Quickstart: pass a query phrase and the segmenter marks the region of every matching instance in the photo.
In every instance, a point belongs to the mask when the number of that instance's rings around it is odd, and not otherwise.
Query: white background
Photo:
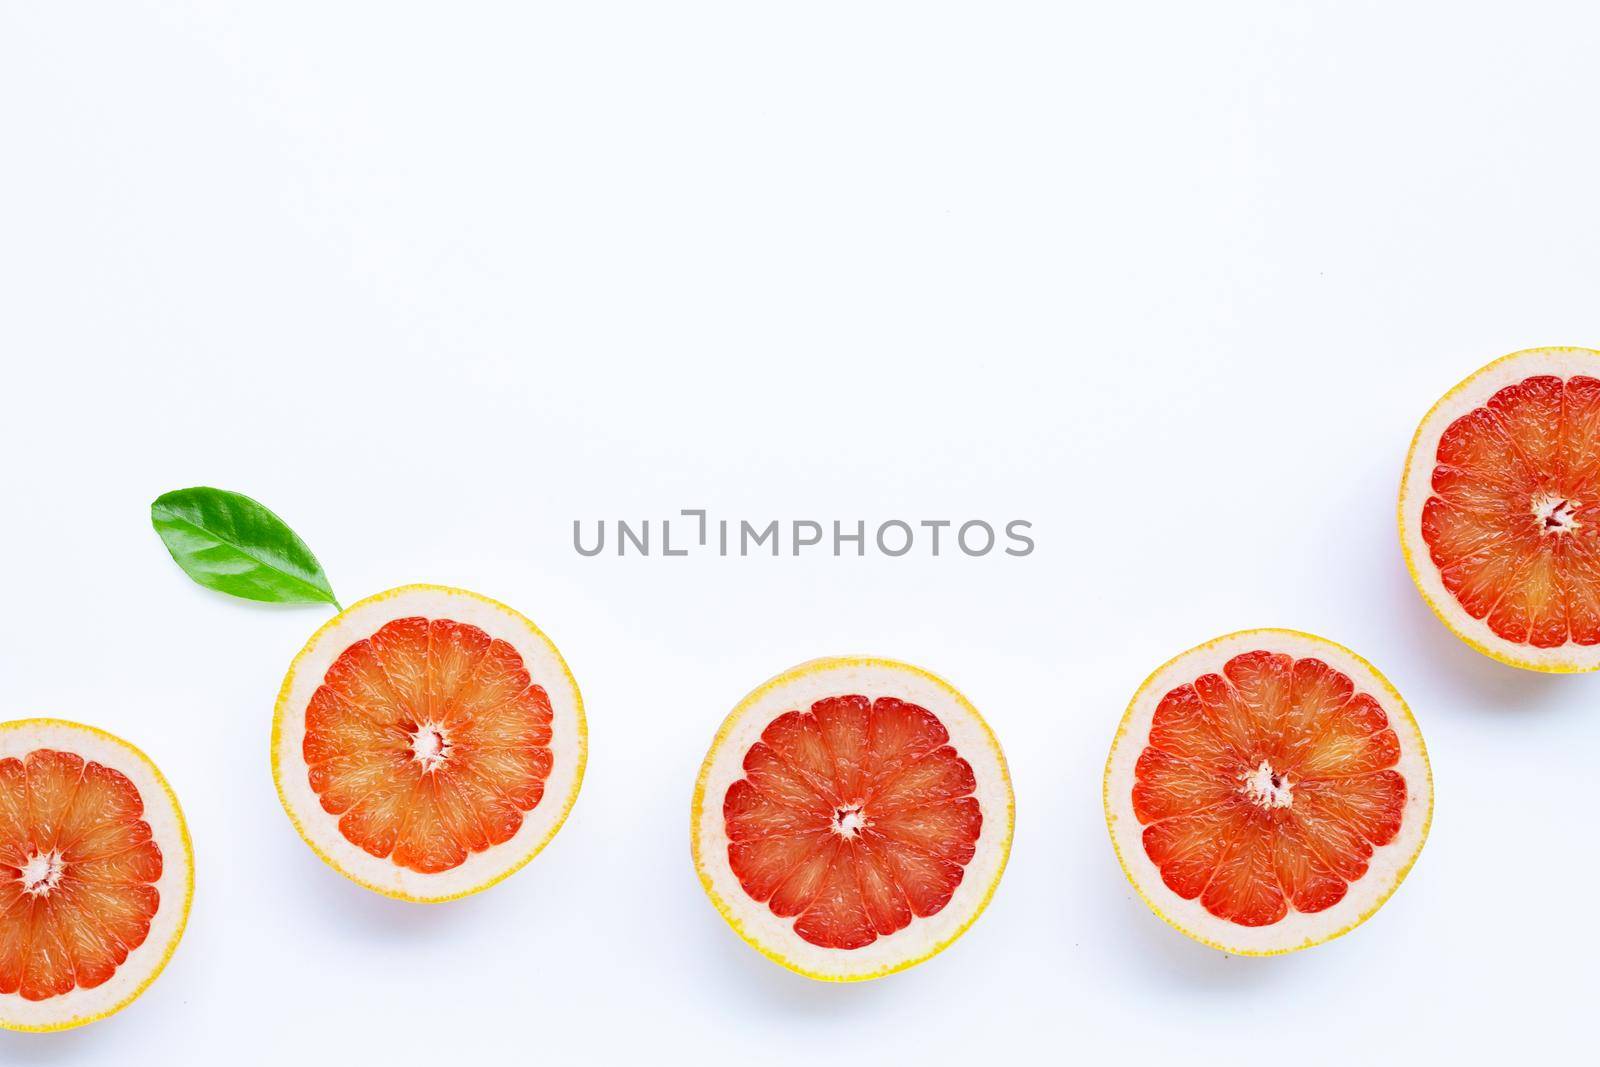
[[[645,1057],[684,1062],[979,1063],[1030,1060],[1347,1063],[1364,1054],[1525,1058],[1580,1053],[1592,1040],[1599,677],[1542,677],[1495,665],[1450,637],[1413,592],[1396,547],[1393,498],[1411,430],[1439,394],[1488,359],[1531,344],[1600,344],[1594,9],[1577,4],[354,4],[31,4],[0,5],[0,563],[0,714],[87,719],[136,741],[165,768],[189,812],[200,864],[192,925],[164,978],[120,1017],[66,1035],[0,1035],[4,1063],[569,1062]],[[587,697],[593,760],[572,819],[534,865],[490,893],[440,908],[395,903],[346,883],[309,853],[281,812],[267,771],[270,707],[288,660],[328,612],[232,602],[188,583],[148,527],[149,500],[190,483],[242,489],[275,507],[316,549],[344,601],[408,581],[459,583],[521,607],[561,644]],[[1225,631],[1264,624],[1309,628],[1366,653],[1410,699],[1434,756],[1437,820],[1414,874],[1378,916],[1346,939],[1283,959],[1231,959],[1172,933],[1131,894],[1107,842],[1098,790],[1108,742],[1132,689],[1167,656]],[[746,690],[795,661],[850,650],[907,658],[944,674],[985,711],[1011,758],[1019,810],[1013,861],[987,915],[950,951],[908,974],[834,987],[787,974],[740,943],[705,902],[687,856],[691,782],[716,724]],[[661,517],[690,506],[737,519],[1030,518],[1040,545],[1030,558],[579,559],[571,520]]]

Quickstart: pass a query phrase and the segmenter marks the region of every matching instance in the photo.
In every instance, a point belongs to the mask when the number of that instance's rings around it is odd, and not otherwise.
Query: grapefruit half
[[[1399,500],[1400,539],[1409,571],[1429,606],[1451,631],[1477,650],[1510,665],[1548,672],[1574,672],[1600,669],[1600,352],[1577,348],[1541,348],[1514,353],[1484,367],[1448,392],[1421,421],[1408,454]]]
[[[809,978],[834,981],[863,980],[903,970],[942,951],[971,926],[994,893],[1009,854],[1014,822],[1014,799],[1004,756],[994,735],[974,707],[948,683],[919,668],[889,660],[845,656],[815,660],[788,670],[745,697],[723,723],[702,766],[692,801],[691,853],[701,881],[715,908],[746,942],[771,959]]]
[[[1416,722],[1395,689],[1369,663],[1334,642],[1290,630],[1264,629],[1230,634],[1190,650],[1163,665],[1139,687],[1116,733],[1104,776],[1104,805],[1113,846],[1127,876],[1145,903],[1164,921],[1200,942],[1237,955],[1272,955],[1312,946],[1344,934],[1370,917],[1396,889],[1420,853],[1431,820],[1432,784],[1426,752]]]
[[[272,768],[280,799],[297,830],[318,856],[348,878],[381,894],[412,901],[438,902],[466,896],[501,881],[530,861],[557,832],[576,798],[585,766],[587,734],[579,690],[557,649],[533,623],[507,606],[465,590],[414,584],[379,594],[351,606],[319,630],[292,662],[278,698],[272,733]]]
[[[27,719],[0,724],[0,1028],[39,1031],[67,1029],[101,1019],[129,1005],[154,981],[174,952],[185,927],[193,892],[193,856],[188,832],[177,799],[156,766],[132,745],[92,727],[54,719]]]

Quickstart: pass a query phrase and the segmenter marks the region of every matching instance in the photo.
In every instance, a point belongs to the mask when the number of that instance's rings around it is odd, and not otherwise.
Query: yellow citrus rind
[[[769,960],[797,974],[818,981],[840,983],[866,981],[905,971],[939,954],[966,933],[987,908],[996,891],[1008,861],[1015,829],[1015,798],[1005,758],[992,728],[966,697],[942,678],[914,665],[876,656],[821,657],[795,666],[762,684],[741,700],[722,722],[699,771],[691,802],[691,856],[701,885],[714,908],[739,938]],[[941,690],[973,719],[998,766],[1005,793],[1005,825],[996,868],[973,906],[953,930],[922,951],[864,973],[842,973],[807,966],[758,938],[738,915],[733,904],[719,892],[701,844],[702,823],[706,815],[706,794],[713,767],[733,732],[750,709],[769,694],[807,678],[840,668],[861,668],[900,672],[919,678]]]
[[[183,852],[183,898],[177,921],[153,966],[135,988],[110,1006],[94,1013],[45,1024],[18,1024],[0,1017],[0,1029],[22,1032],[55,1032],[73,1029],[104,1019],[124,1009],[144,994],[162,973],[174,955],[186,929],[194,894],[194,855],[192,841],[181,806],[170,784],[158,767],[142,750],[112,733],[90,725],[48,717],[34,717],[0,723],[0,733],[17,732],[48,728],[79,732],[116,747],[138,763],[159,786],[171,810]]]
[[[1370,662],[1341,644],[1311,633],[1285,628],[1256,628],[1222,635],[1171,657],[1148,675],[1127,705],[1113,740],[1102,780],[1102,799],[1108,832],[1118,863],[1137,896],[1151,912],[1176,931],[1206,946],[1233,955],[1260,957],[1283,955],[1329,942],[1345,935],[1371,918],[1391,897],[1415,865],[1431,828],[1434,806],[1433,777],[1421,731],[1408,705],[1389,681]],[[1427,802],[1421,830],[1413,848],[1401,860],[1393,880],[1356,917],[1318,936],[1296,943],[1268,948],[1243,947],[1212,937],[1174,916],[1157,898],[1162,893],[1175,896],[1155,874],[1155,885],[1147,888],[1130,863],[1149,860],[1142,855],[1129,858],[1117,838],[1118,809],[1112,793],[1113,768],[1125,741],[1143,745],[1148,739],[1131,737],[1130,724],[1136,709],[1158,684],[1165,685],[1174,677],[1169,672],[1191,658],[1246,639],[1268,647],[1275,637],[1324,646],[1363,668],[1383,688],[1384,710],[1393,718],[1397,713],[1408,729],[1421,762],[1427,789]],[[1131,796],[1125,799],[1129,809],[1125,817],[1132,819]],[[1407,788],[1415,788],[1408,778]]]
[[[352,604],[318,629],[292,661],[276,701],[271,736],[271,772],[280,802],[299,836],[319,859],[346,878],[368,890],[393,899],[416,903],[437,904],[472,896],[502,882],[528,865],[553,839],[565,823],[577,799],[586,769],[588,745],[587,722],[579,689],[570,669],[554,643],[529,619],[502,602],[465,589],[429,583],[414,583],[375,594]],[[532,848],[515,862],[479,883],[435,895],[411,893],[361,877],[342,864],[314,838],[291,803],[284,784],[284,770],[280,753],[285,713],[299,670],[325,637],[339,629],[349,616],[361,609],[415,593],[429,593],[470,598],[514,620],[542,640],[563,674],[575,702],[577,733],[575,740],[576,769],[572,782],[551,825]]]

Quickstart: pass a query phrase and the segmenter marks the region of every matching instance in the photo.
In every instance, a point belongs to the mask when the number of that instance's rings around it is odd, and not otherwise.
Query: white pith
[[[1286,808],[1293,806],[1293,783],[1285,776],[1278,775],[1264,758],[1255,770],[1242,776],[1240,792],[1262,809]]]
[[[1362,923],[1397,886],[1419,851],[1426,836],[1432,808],[1432,782],[1426,751],[1414,720],[1393,687],[1371,667],[1335,643],[1289,630],[1263,629],[1232,634],[1192,650],[1163,666],[1140,688],[1115,737],[1105,779],[1107,818],[1114,846],[1131,880],[1152,909],[1181,932],[1225,951],[1255,955],[1279,953],[1319,943]],[[1389,844],[1375,848],[1366,875],[1349,885],[1345,897],[1321,912],[1303,913],[1290,909],[1283,921],[1264,927],[1246,927],[1211,915],[1197,899],[1186,900],[1165,885],[1159,869],[1143,850],[1143,827],[1134,813],[1132,801],[1136,762],[1147,744],[1155,709],[1166,693],[1207,673],[1221,673],[1224,664],[1235,655],[1256,650],[1285,653],[1295,658],[1316,658],[1348,676],[1358,692],[1366,692],[1382,706],[1400,742],[1400,758],[1395,768],[1406,779],[1407,793],[1400,831]]]
[[[1541,528],[1549,534],[1558,536],[1568,534],[1582,526],[1575,513],[1581,508],[1583,502],[1569,499],[1553,493],[1536,494],[1531,501],[1531,509]]]
[[[934,953],[954,939],[981,911],[1005,863],[1010,844],[1013,798],[1002,756],[991,733],[973,708],[950,686],[922,672],[884,661],[842,659],[818,671],[799,666],[746,697],[730,716],[702,772],[700,798],[692,828],[695,856],[714,902],[735,928],[767,955],[810,977],[837,980],[870,977],[890,972]],[[730,867],[723,801],[729,787],[744,775],[743,758],[774,718],[793,710],[808,711],[817,700],[847,694],[897,698],[924,707],[938,717],[950,735],[949,743],[972,767],[983,820],[973,859],[966,865],[960,885],[942,910],[858,949],[829,949],[809,943],[794,932],[795,917],[781,918],[746,893]],[[835,813],[835,833],[852,837],[871,817],[849,805]]]
[[[325,860],[352,879],[380,892],[425,902],[449,900],[490,884],[519,867],[544,846],[563,821],[580,785],[586,745],[580,696],[555,646],[526,620],[509,608],[458,590],[430,586],[402,588],[356,604],[313,638],[291,668],[274,725],[274,762],[283,803],[300,829]],[[491,637],[505,640],[517,650],[534,683],[544,687],[552,707],[552,765],[540,802],[524,815],[521,827],[509,841],[470,855],[460,866],[427,875],[400,867],[387,857],[375,857],[348,841],[338,829],[338,817],[325,811],[310,784],[303,749],[306,707],[334,661],[351,645],[370,636],[389,621],[417,616],[475,625]],[[420,728],[413,740],[413,755],[429,770],[449,759],[449,737],[442,733],[436,741]]]
[[[414,760],[421,765],[424,773],[432,772],[447,762],[450,755],[450,744],[448,738],[448,731],[441,725],[428,721],[420,723],[412,735],[411,743]]]
[[[138,790],[144,805],[143,816],[162,855],[162,874],[154,885],[161,898],[145,941],[133,950],[105,983],[89,989],[78,987],[67,993],[40,1001],[27,1001],[19,993],[0,994],[0,1027],[11,1029],[55,1029],[81,1024],[115,1011],[132,1001],[162,966],[181,937],[187,914],[194,861],[180,812],[152,763],[131,747],[105,734],[55,720],[23,720],[0,724],[0,759],[21,758],[40,748],[69,752],[117,771],[126,776]],[[49,875],[49,860],[31,873]]]
[[[1600,378],[1600,353],[1579,348],[1544,348],[1521,351],[1482,368],[1440,401],[1421,423],[1409,453],[1401,487],[1400,514],[1401,533],[1414,580],[1431,606],[1463,640],[1517,666],[1546,671],[1586,671],[1600,668],[1600,645],[1586,646],[1572,642],[1546,649],[1507,640],[1495,633],[1485,620],[1472,617],[1445,586],[1421,532],[1422,512],[1432,492],[1432,476],[1442,435],[1455,420],[1483,405],[1499,390],[1535,375],[1553,375],[1565,379],[1578,375]],[[1580,502],[1549,497],[1529,502],[1538,518],[1556,517],[1558,525],[1552,532],[1556,537],[1577,527],[1569,512]]]
[[[19,880],[23,883],[23,892],[38,897],[46,897],[59,885],[66,867],[62,853],[57,849],[30,854],[19,871]]]
[[[870,826],[870,821],[864,814],[861,805],[850,805],[840,808],[835,812],[832,830],[838,836],[846,840],[855,839],[865,829]]]

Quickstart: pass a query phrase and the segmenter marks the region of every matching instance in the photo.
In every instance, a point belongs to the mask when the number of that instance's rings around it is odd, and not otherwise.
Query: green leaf
[[[250,600],[285,603],[325,603],[340,607],[318,560],[302,540],[273,512],[245,495],[207,487],[196,487],[165,493],[151,507],[151,522],[178,565],[199,585]]]

